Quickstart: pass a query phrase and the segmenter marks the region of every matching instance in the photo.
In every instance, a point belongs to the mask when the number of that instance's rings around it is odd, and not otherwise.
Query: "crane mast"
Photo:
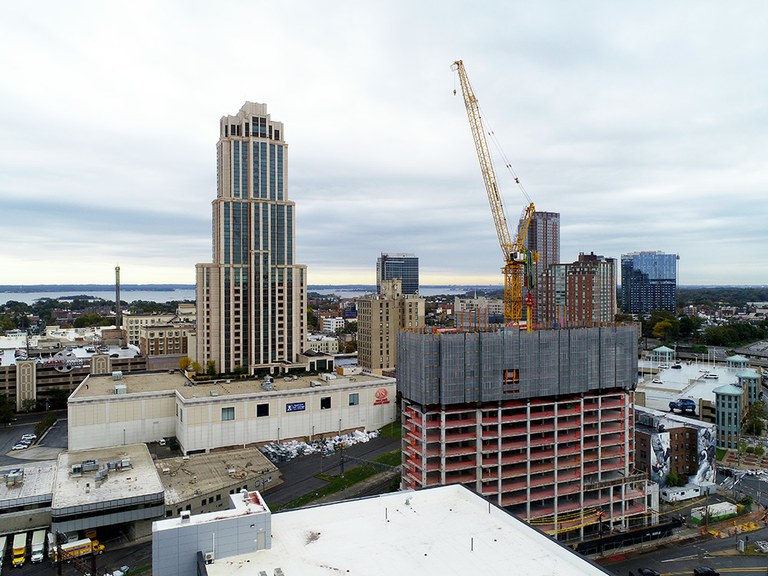
[[[504,317],[506,323],[519,323],[523,317],[524,303],[527,310],[527,329],[531,329],[530,311],[533,299],[528,295],[527,302],[523,302],[523,285],[528,283],[531,288],[530,282],[526,282],[526,266],[530,264],[531,256],[525,248],[525,240],[535,207],[532,201],[526,208],[519,222],[516,236],[512,239],[509,229],[492,159],[489,150],[479,106],[462,61],[458,59],[451,68],[458,73],[465,106],[488,199],[504,261],[502,271],[504,279]]]

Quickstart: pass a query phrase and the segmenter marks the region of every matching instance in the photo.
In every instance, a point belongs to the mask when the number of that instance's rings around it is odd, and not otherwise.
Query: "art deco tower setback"
[[[220,121],[220,136],[217,146],[217,196],[212,204],[213,220],[213,263],[196,265],[197,280],[198,361],[203,368],[213,359],[219,373],[232,372],[239,367],[251,373],[258,369],[278,370],[296,362],[303,348],[306,332],[306,266],[295,264],[295,204],[287,198],[287,149],[283,124],[272,120],[265,104],[246,102],[236,116],[223,116]]]

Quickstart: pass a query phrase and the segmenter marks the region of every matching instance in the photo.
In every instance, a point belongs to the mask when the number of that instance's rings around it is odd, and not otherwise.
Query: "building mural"
[[[715,481],[716,437],[714,433],[709,429],[699,430],[698,439],[698,468],[694,483],[698,484]]]
[[[661,486],[666,486],[668,476],[670,469],[670,432],[660,432],[652,435],[651,440],[651,466],[650,479]]]

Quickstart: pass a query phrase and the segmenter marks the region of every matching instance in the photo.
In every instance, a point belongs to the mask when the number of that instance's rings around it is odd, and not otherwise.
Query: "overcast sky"
[[[436,2],[295,1],[289,2],[3,2],[0,8],[0,207],[3,247],[0,251],[0,284],[112,282],[118,262],[123,283],[194,283],[194,264],[211,261],[211,202],[216,195],[215,152],[220,116],[236,113],[246,100],[267,103],[272,119],[284,122],[289,151],[289,196],[297,205],[297,263],[307,264],[309,284],[375,283],[375,260],[380,252],[412,252],[420,256],[421,284],[501,283],[501,256],[452,61],[462,58],[485,117],[538,209],[561,213],[561,261],[571,262],[583,251],[618,258],[623,253],[650,249],[678,253],[680,284],[768,284],[768,34],[768,3],[762,2]],[[508,217],[514,226],[526,201],[497,156],[495,160]]]

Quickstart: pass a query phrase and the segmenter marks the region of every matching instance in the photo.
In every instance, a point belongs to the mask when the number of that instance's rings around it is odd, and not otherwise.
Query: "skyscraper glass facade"
[[[625,254],[621,256],[621,307],[623,312],[632,314],[647,313],[658,310],[664,310],[674,312],[676,307],[677,265],[678,256],[657,251],[647,251]]]
[[[413,254],[394,254],[382,253],[377,260],[377,292],[381,293],[382,281],[398,279],[402,281],[402,294],[418,294],[419,290],[419,271],[418,258]]]
[[[263,367],[272,369],[295,362],[302,351],[305,338],[306,289],[305,267],[294,262],[295,204],[287,199],[284,131],[282,123],[271,120],[266,105],[248,102],[236,116],[224,116],[220,122],[220,138],[218,144],[217,196],[213,203],[213,263],[197,265],[198,360],[203,367],[210,361],[214,361],[218,372],[230,372],[239,369],[251,372]]]

